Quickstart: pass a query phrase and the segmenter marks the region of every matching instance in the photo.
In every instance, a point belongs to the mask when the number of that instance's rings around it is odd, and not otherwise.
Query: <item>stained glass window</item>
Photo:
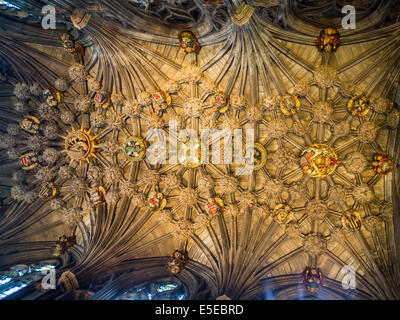
[[[6,270],[0,271],[0,300],[10,296],[31,284],[39,280],[47,273],[43,271],[55,268],[55,264],[47,263],[40,263],[42,264],[19,265],[14,266]]]
[[[160,281],[158,282],[148,283],[144,285],[137,286],[134,288],[125,292],[118,297],[117,300],[184,300],[186,296],[186,293],[183,285],[177,282],[173,281]]]
[[[6,6],[10,8],[21,9],[21,8],[16,5],[13,4],[8,1],[6,1],[0,0],[0,5]]]
[[[156,292],[163,292],[172,290],[178,287],[179,286],[175,283],[166,283],[159,285],[156,290],[158,291]]]

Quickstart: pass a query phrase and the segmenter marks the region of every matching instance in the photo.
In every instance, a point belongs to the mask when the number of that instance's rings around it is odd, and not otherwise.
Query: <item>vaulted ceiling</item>
[[[353,1],[357,12],[357,29],[342,30],[341,1],[318,1],[318,7],[311,1],[290,0],[272,1],[153,1],[38,1],[8,1],[18,7],[0,5],[0,148],[0,187],[2,202],[0,221],[0,268],[53,259],[50,249],[61,235],[76,235],[77,243],[60,257],[59,275],[70,269],[79,283],[79,289],[95,291],[94,299],[111,299],[141,283],[174,276],[185,285],[188,298],[214,299],[225,294],[232,299],[398,299],[400,295],[399,281],[398,152],[399,94],[396,99],[400,70],[400,28],[397,1]],[[235,129],[254,129],[256,142],[266,151],[266,163],[262,168],[245,175],[237,175],[239,165],[210,163],[194,168],[178,163],[151,164],[147,158],[135,161],[123,152],[130,137],[144,137],[154,128],[164,129],[168,143],[173,135],[170,120],[177,121],[178,129],[191,128],[200,135],[202,129],[227,129],[231,138]],[[313,143],[328,146],[337,161],[329,175],[310,176],[301,165],[301,158]],[[322,29],[329,26],[339,28],[341,44],[336,51],[317,50],[316,41]],[[303,285],[302,274],[306,267],[319,268],[325,279],[324,284],[314,296]],[[186,251],[190,260],[180,273],[173,276],[166,266],[168,258],[176,250]],[[201,47],[199,52],[185,52],[179,44],[178,34],[187,27],[195,34]],[[56,30],[42,28],[40,21],[42,6],[55,5],[57,24]],[[91,140],[90,159],[68,150],[77,137]],[[344,266],[352,266],[357,273],[356,290],[345,290],[342,284]],[[352,232],[343,226],[344,213],[359,212],[362,227]],[[393,170],[385,175],[374,168],[374,158],[383,154],[393,161]],[[22,170],[17,159],[30,152],[37,154],[37,166],[31,170]],[[219,198],[224,206],[222,215],[211,217],[207,211],[209,198]],[[30,133],[20,127],[21,120],[28,114],[40,122],[39,129]],[[279,223],[274,215],[279,205],[290,207],[292,220]],[[42,200],[39,195],[45,182],[53,184],[58,194],[50,200]],[[166,198],[162,210],[152,210],[148,205],[155,191]],[[362,96],[369,101],[367,110],[350,112],[348,105]],[[288,94],[299,103],[298,110],[286,109],[282,98]],[[101,187],[105,192],[105,201],[93,204],[93,191]],[[230,101],[226,112],[218,112],[217,95]],[[39,298],[52,300],[62,293],[59,289],[39,294]],[[153,94],[161,89],[165,102],[159,104]],[[48,101],[42,94],[50,86],[54,92]]]

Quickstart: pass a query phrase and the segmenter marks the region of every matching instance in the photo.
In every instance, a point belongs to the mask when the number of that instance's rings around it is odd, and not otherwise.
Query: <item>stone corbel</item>
[[[79,286],[78,279],[77,281],[75,274],[68,270],[64,272],[63,272],[60,277],[57,284],[60,286],[62,291],[64,292],[77,289],[79,288]]]
[[[84,28],[88,23],[90,20],[92,15],[91,14],[80,9],[78,9],[76,8],[70,17],[73,24],[76,28],[80,30]]]
[[[252,16],[255,10],[255,8],[243,2],[242,2],[238,8],[236,9],[232,7],[230,11],[230,13],[231,19],[233,23],[239,26],[242,26],[247,23]]]

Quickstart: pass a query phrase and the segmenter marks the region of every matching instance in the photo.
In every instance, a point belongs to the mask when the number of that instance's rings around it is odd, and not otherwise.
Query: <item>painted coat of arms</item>
[[[147,201],[147,206],[153,211],[160,211],[165,208],[167,202],[165,197],[162,193],[158,192],[151,192]]]
[[[140,137],[131,137],[129,138],[128,138],[124,145],[123,150],[124,153],[127,158],[132,161],[139,161],[143,159],[145,157],[147,148],[147,142]]]
[[[217,197],[214,198],[212,198],[208,199],[206,207],[206,211],[209,215],[211,217],[222,215],[224,206],[223,200]]]
[[[18,160],[18,162],[20,166],[23,170],[30,170],[34,168],[38,165],[38,158],[36,154],[32,152],[22,155]]]
[[[336,168],[338,164],[338,157],[336,152],[332,148],[325,144],[319,143],[314,143],[303,151],[300,161],[300,165],[303,169],[304,173],[312,177],[324,178],[328,175],[332,174]]]

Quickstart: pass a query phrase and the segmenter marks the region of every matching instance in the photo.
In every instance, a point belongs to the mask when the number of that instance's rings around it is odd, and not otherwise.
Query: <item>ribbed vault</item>
[[[113,299],[133,287],[157,279],[175,277],[184,285],[188,298],[214,299],[224,294],[234,299],[395,299],[400,297],[398,259],[398,122],[399,39],[400,26],[391,8],[395,1],[360,1],[356,30],[341,30],[338,10],[327,1],[314,8],[306,1],[239,1],[151,1],[147,8],[139,1],[27,1],[15,1],[22,9],[4,8],[0,12],[0,62],[1,66],[0,111],[1,148],[0,185],[3,212],[0,217],[0,267],[52,259],[50,248],[61,235],[76,235],[77,243],[59,258],[62,262],[58,276],[69,269],[79,282],[79,290],[94,291],[93,299]],[[199,134],[202,129],[224,129],[232,139],[235,129],[254,129],[256,141],[267,151],[266,165],[248,175],[236,175],[237,164],[208,164],[193,168],[179,164],[152,164],[146,159],[132,162],[123,151],[129,137],[144,137],[154,128],[164,129],[169,144],[175,136],[170,120],[176,120],[179,129],[190,128]],[[337,166],[331,175],[315,177],[306,174],[299,162],[306,149],[314,143],[325,144],[337,154]],[[74,132],[93,138],[94,151],[91,161],[71,161],[71,153],[65,152],[65,142]],[[340,29],[341,45],[336,52],[319,52],[314,44],[322,28],[331,25]],[[304,289],[301,276],[306,267],[319,268],[325,276],[325,283],[315,296]],[[57,9],[57,30],[43,30],[37,18],[44,4],[53,4]],[[180,274],[172,275],[166,267],[168,257],[176,250],[187,251],[190,261]],[[199,53],[182,51],[177,36],[184,28],[191,28],[201,47]],[[343,290],[341,268],[352,265],[357,273],[357,290]],[[394,169],[386,176],[373,169],[375,155],[386,155],[393,161]],[[343,215],[353,210],[359,213],[363,224],[359,230],[350,231],[342,226]],[[28,113],[40,121],[40,129],[34,134],[21,130],[19,123]],[[38,156],[37,167],[28,171],[20,169],[18,158],[32,151]],[[291,207],[293,220],[280,225],[273,216],[279,204]],[[368,113],[349,112],[348,103],[362,96],[369,100]],[[208,214],[207,200],[218,197],[224,204],[223,215],[212,217]],[[57,196],[47,202],[37,196],[45,182],[55,185]],[[39,299],[72,298],[73,291],[64,293],[59,289],[36,294]],[[285,94],[296,98],[300,105],[298,112],[282,109],[281,103]],[[166,206],[155,212],[147,205],[156,192],[164,195]],[[51,86],[64,97],[51,106],[41,92]],[[230,97],[227,112],[217,112],[216,96]],[[160,90],[172,100],[167,107],[153,97]],[[103,201],[93,204],[94,191],[105,191]]]

